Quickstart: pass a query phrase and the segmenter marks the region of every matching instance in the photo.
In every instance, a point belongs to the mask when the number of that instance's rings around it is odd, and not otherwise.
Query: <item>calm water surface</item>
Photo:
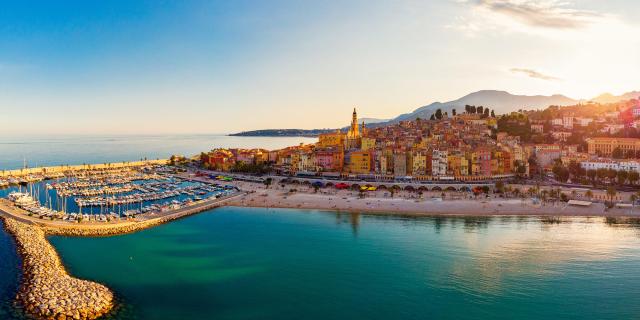
[[[22,168],[26,159],[28,167],[72,164],[115,162],[139,160],[143,158],[152,159],[167,158],[174,154],[189,156],[218,147],[255,148],[275,149],[298,144],[302,142],[307,143],[318,141],[313,138],[289,137],[233,137],[221,135],[109,135],[103,136],[0,136],[0,170]]]
[[[477,319],[637,319],[640,313],[640,230],[637,224],[606,224],[603,218],[574,218],[565,223],[549,224],[532,217],[456,218],[408,218],[310,211],[237,208],[221,208],[130,235],[98,238],[77,238],[55,237],[50,238],[72,274],[104,283],[115,290],[121,302],[120,310],[111,319]],[[2,285],[3,290],[12,290],[12,285]]]

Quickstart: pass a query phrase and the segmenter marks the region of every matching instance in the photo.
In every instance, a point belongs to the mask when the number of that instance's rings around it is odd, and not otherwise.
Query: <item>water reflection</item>
[[[519,292],[525,295],[539,294],[536,282],[542,282],[584,271],[586,265],[606,263],[625,257],[640,255],[640,218],[570,217],[496,216],[445,216],[409,217],[351,214],[349,219],[354,235],[367,233],[370,223],[380,223],[391,226],[399,223],[419,230],[424,227],[422,234],[428,237],[430,228],[438,237],[437,248],[430,247],[414,254],[427,256],[438,254],[444,255],[448,263],[437,268],[433,265],[425,277],[426,281],[449,289],[480,296],[488,301],[509,291],[515,279],[530,279],[534,284]],[[402,229],[396,232],[399,237],[407,236]]]
[[[357,237],[361,221],[361,213],[355,212],[346,213],[336,212],[335,214],[336,220],[336,224],[340,225],[341,224],[345,223],[349,223],[351,227],[353,235]]]

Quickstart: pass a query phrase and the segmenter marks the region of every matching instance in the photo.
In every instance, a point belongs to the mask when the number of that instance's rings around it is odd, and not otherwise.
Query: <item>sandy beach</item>
[[[488,198],[483,195],[477,199],[465,192],[445,192],[443,198],[441,192],[426,192],[420,195],[414,192],[402,191],[396,192],[393,196],[386,190],[365,193],[365,197],[361,198],[359,192],[350,190],[337,190],[333,188],[322,188],[316,192],[312,187],[298,185],[294,186],[287,185],[283,188],[279,185],[273,185],[267,188],[262,184],[247,182],[234,182],[235,185],[250,193],[227,202],[231,206],[277,208],[291,208],[363,212],[385,214],[414,215],[514,215],[571,216],[640,216],[640,209],[624,208],[605,209],[604,203],[593,203],[587,207],[571,206],[561,201],[541,203],[535,203],[529,198],[502,198],[492,195]],[[294,188],[298,191],[290,192]]]

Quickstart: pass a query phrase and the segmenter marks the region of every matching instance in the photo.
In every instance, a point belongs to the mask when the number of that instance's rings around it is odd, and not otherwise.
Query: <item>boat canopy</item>
[[[568,204],[570,205],[581,206],[589,206],[593,203],[589,201],[573,200],[569,200]]]

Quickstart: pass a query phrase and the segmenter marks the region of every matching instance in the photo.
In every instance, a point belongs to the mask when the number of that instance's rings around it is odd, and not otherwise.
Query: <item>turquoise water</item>
[[[637,224],[606,224],[604,218],[575,218],[559,224],[545,223],[534,217],[426,218],[409,218],[311,211],[240,208],[221,208],[130,235],[100,238],[50,238],[73,275],[105,283],[115,290],[122,306],[111,319],[480,319],[636,319],[640,314],[640,230]]]
[[[302,142],[310,143],[318,140],[313,138],[293,137],[235,137],[220,135],[90,135],[79,136],[67,135],[29,136],[0,136],[0,170],[23,168],[25,160],[28,167],[70,164],[97,163],[112,162],[133,161],[145,158],[150,159],[167,158],[174,154],[190,156],[218,147],[251,148],[258,148],[275,149],[298,144]]]
[[[13,299],[18,289],[20,273],[20,260],[15,250],[15,245],[12,238],[5,232],[2,220],[0,220],[0,319],[10,319],[17,318],[16,310],[14,310],[13,303]]]

